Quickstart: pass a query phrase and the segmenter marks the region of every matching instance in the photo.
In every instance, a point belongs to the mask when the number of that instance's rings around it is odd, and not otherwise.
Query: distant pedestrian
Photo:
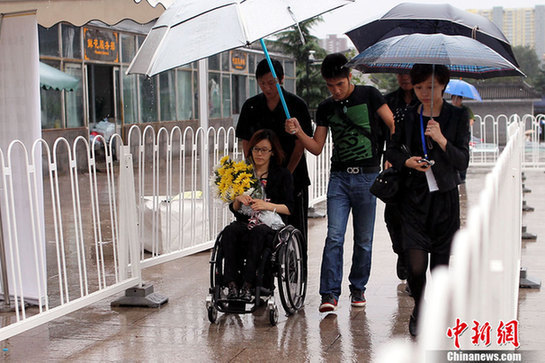
[[[469,119],[469,123],[470,131],[473,126],[475,120],[473,119],[475,118],[474,114],[471,109],[466,105],[463,104],[463,96],[453,95],[451,97],[451,101],[454,106],[459,107],[465,109],[468,114]],[[460,177],[463,183],[464,183],[466,179],[467,169],[460,171]]]
[[[385,204],[384,217],[385,221],[390,237],[392,244],[392,249],[397,255],[396,271],[397,275],[400,280],[406,280],[408,275],[406,258],[404,254],[400,207],[397,202]],[[386,95],[385,98],[389,107],[394,115],[394,118],[397,129],[399,123],[403,121],[405,115],[411,107],[416,107],[419,102],[414,92],[409,73],[397,73],[398,89]]]

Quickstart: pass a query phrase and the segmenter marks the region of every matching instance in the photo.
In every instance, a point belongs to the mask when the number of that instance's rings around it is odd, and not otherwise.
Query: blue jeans
[[[351,269],[349,277],[350,289],[365,291],[365,286],[369,278],[371,266],[372,243],[374,228],[376,204],[376,197],[369,192],[370,187],[379,173],[367,173],[351,174],[343,172],[331,172],[327,195],[327,206],[328,228],[322,259],[320,283],[320,295],[333,294],[337,300],[340,295],[343,272],[343,250],[344,240],[349,214],[352,208],[354,236],[354,244]]]

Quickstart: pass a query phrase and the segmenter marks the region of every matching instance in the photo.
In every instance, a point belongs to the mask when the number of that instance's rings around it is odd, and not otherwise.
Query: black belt
[[[380,171],[380,167],[376,166],[354,166],[344,167],[336,166],[332,166],[331,169],[332,172],[345,172],[349,174],[370,173],[375,173]]]

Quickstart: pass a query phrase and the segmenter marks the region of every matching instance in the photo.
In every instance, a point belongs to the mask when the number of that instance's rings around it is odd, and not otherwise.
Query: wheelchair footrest
[[[234,313],[239,314],[250,313],[254,312],[257,306],[254,300],[248,301],[237,299],[221,299],[217,301],[216,305],[219,311],[226,313]]]

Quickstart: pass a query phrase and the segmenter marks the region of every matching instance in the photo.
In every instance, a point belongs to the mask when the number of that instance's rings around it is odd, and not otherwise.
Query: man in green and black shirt
[[[349,215],[352,209],[354,234],[354,246],[351,271],[349,276],[352,306],[359,307],[365,305],[364,290],[370,274],[372,244],[375,218],[376,198],[368,191],[380,170],[380,155],[378,137],[380,131],[379,118],[388,126],[390,133],[394,133],[394,122],[393,115],[380,92],[372,86],[356,86],[351,83],[352,76],[349,68],[344,67],[347,61],[344,55],[337,53],[328,55],[322,63],[321,73],[332,96],[320,104],[317,111],[316,120],[317,127],[312,138],[304,133],[296,119],[291,119],[286,122],[286,131],[295,134],[306,148],[315,155],[320,154],[324,146],[328,130],[331,129],[334,147],[331,159],[331,171],[327,195],[328,231],[323,253],[320,283],[320,292],[322,300],[319,310],[325,312],[336,310],[338,299],[341,293],[341,286],[343,271],[343,248],[345,231]]]

